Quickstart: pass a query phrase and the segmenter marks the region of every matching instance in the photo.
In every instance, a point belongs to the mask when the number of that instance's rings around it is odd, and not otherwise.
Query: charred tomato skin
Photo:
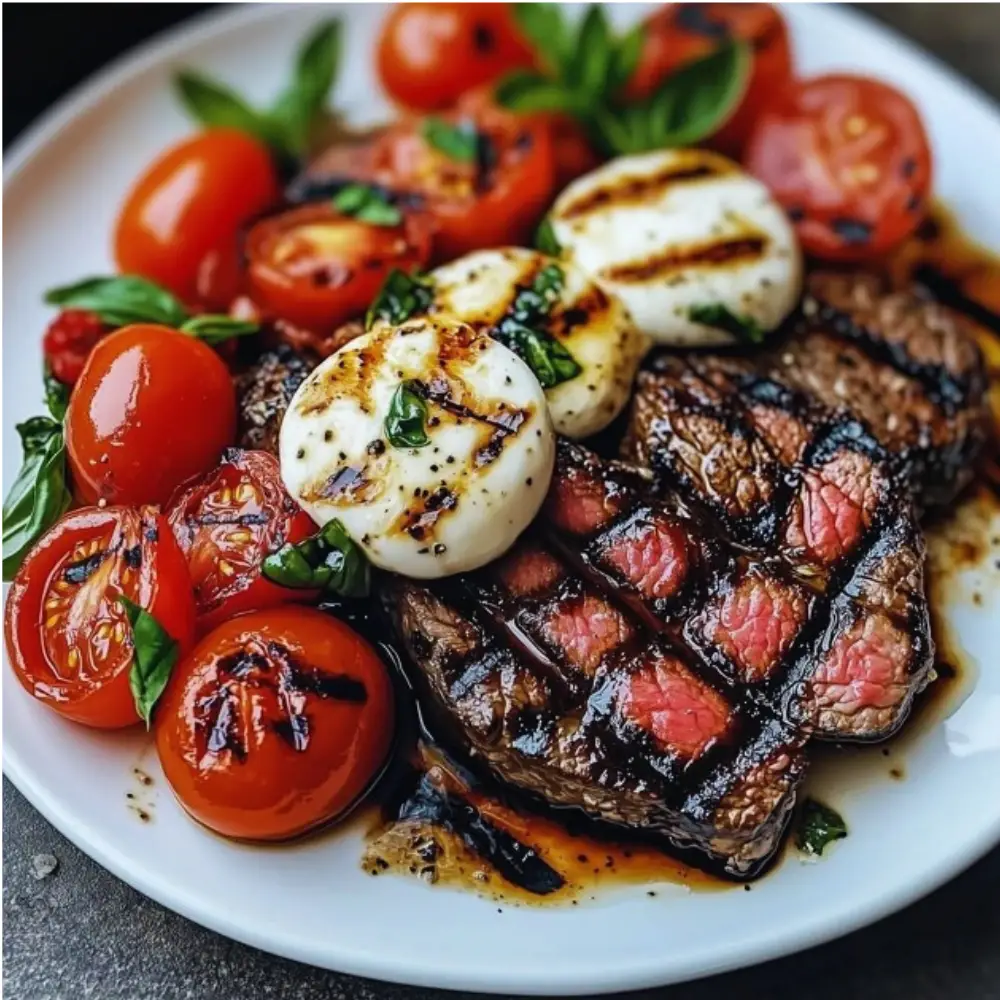
[[[315,532],[317,526],[288,495],[281,481],[278,460],[268,452],[229,448],[223,454],[220,464],[204,477],[182,489],[169,505],[167,516],[172,532],[187,560],[199,616],[199,629],[205,631],[240,613],[274,606],[291,601],[308,601],[316,596],[314,591],[289,589],[275,584],[262,575],[263,559],[286,543],[296,544]]]
[[[194,635],[195,611],[186,564],[166,521],[157,508],[82,508],[66,515],[44,535],[21,566],[7,596],[4,625],[7,656],[18,682],[33,696],[64,717],[97,728],[121,728],[140,722],[128,682],[132,661],[130,624],[118,597],[123,594],[149,612],[184,651],[190,646]]]
[[[232,380],[225,364],[212,349],[199,340],[163,326],[138,324],[120,329],[97,342],[75,386],[66,415],[66,447],[74,494],[81,503],[92,504],[100,500],[120,504],[166,503],[179,485],[214,468],[223,449],[233,443],[236,426],[236,401]]]
[[[379,774],[392,743],[394,712],[391,682],[386,668],[373,649],[347,625],[317,610],[287,606],[233,618],[203,638],[174,672],[155,718],[156,745],[164,774],[182,805],[196,820],[223,836],[254,841],[277,841],[296,837],[340,817],[355,804]]]

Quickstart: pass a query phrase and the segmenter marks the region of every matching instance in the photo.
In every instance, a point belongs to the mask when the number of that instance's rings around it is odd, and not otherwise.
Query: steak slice
[[[284,344],[261,353],[257,361],[236,379],[238,410],[238,442],[240,447],[255,450],[264,450],[278,455],[278,436],[280,425],[292,396],[315,366],[315,360]]]

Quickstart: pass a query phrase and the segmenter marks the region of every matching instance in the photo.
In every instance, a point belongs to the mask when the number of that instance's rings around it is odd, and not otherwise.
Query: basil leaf
[[[820,856],[827,845],[836,840],[846,838],[848,834],[848,828],[843,818],[833,809],[813,799],[807,799],[803,805],[796,833],[796,847],[805,853],[815,856]]]
[[[174,77],[174,87],[181,102],[191,117],[201,124],[211,127],[231,128],[246,133],[269,145],[274,145],[277,138],[274,127],[266,116],[248,104],[232,90],[209,78],[190,71],[181,71]]]
[[[614,50],[608,74],[608,87],[611,92],[616,92],[625,86],[634,74],[638,65],[646,35],[646,29],[644,24],[640,22],[627,32],[623,37],[618,40]]]
[[[735,314],[724,305],[716,304],[697,305],[689,307],[688,316],[691,321],[726,332],[739,340],[754,344],[761,344],[766,336],[766,332],[756,319],[750,316]]]
[[[566,279],[563,270],[556,264],[549,264],[542,268],[535,277],[532,283],[532,289],[538,295],[543,297],[550,304],[560,295]]]
[[[117,327],[135,323],[155,323],[177,328],[188,319],[187,311],[177,298],[163,288],[141,277],[125,275],[121,276],[88,278],[75,284],[51,289],[45,294],[44,301],[51,305],[88,310],[98,315],[102,322]]]
[[[525,361],[536,377],[543,389],[548,389],[580,375],[582,369],[564,345],[547,333],[527,327],[512,320],[503,322],[495,337]]]
[[[510,8],[516,25],[520,31],[530,42],[550,74],[564,75],[574,55],[574,40],[559,5],[555,3],[514,3]]]
[[[53,374],[49,365],[45,363],[43,367],[43,382],[46,405],[51,415],[55,420],[60,421],[64,418],[68,405],[71,388],[58,380]]]
[[[181,332],[191,335],[211,346],[216,346],[230,339],[255,334],[260,328],[258,323],[235,319],[227,315],[204,314],[192,318],[183,323],[179,328]]]
[[[425,428],[428,412],[427,404],[424,398],[415,391],[415,383],[408,380],[400,383],[392,397],[387,415],[384,422],[384,430],[387,439],[392,446],[398,448],[421,448],[431,443]]]
[[[431,116],[424,119],[422,126],[422,137],[432,146],[453,160],[464,162],[476,162],[480,138],[472,123],[463,123],[453,125],[439,118]]]
[[[370,586],[370,566],[363,552],[349,536],[339,520],[333,518],[317,534],[295,545],[287,544],[264,559],[262,571],[265,577],[282,586],[297,589],[319,589],[346,597],[362,597],[368,594]]]
[[[596,101],[602,97],[607,84],[614,57],[613,40],[602,4],[593,4],[588,9],[581,23],[576,43],[576,56],[567,68],[566,80],[570,87],[579,91],[591,101]]]
[[[383,194],[375,188],[361,184],[349,184],[340,190],[333,198],[333,206],[342,213],[374,225],[393,227],[401,224],[403,217],[399,209],[388,202]]]
[[[10,581],[29,550],[39,538],[71,505],[71,496],[66,485],[64,440],[61,423],[40,415],[16,426],[22,442],[23,457],[22,466],[3,503],[2,573],[4,581]]]
[[[517,70],[508,74],[499,81],[493,94],[499,105],[524,114],[549,111],[580,115],[585,114],[585,109],[577,95],[562,83],[550,80],[533,71]]]
[[[387,276],[379,292],[366,314],[365,327],[369,331],[377,320],[383,320],[393,325],[397,325],[417,314],[425,312],[433,302],[433,287],[429,278],[415,274],[410,275],[398,269],[393,269]]]
[[[538,250],[550,256],[558,257],[562,254],[563,250],[557,239],[551,219],[547,217],[542,220],[536,231],[534,243]]]
[[[125,611],[131,625],[133,655],[129,678],[129,684],[139,716],[149,729],[152,710],[165,688],[178,657],[179,649],[178,644],[164,629],[154,616],[122,594],[118,599]]]

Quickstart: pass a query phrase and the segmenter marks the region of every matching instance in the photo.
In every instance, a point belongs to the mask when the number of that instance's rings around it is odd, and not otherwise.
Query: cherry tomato
[[[468,90],[493,81],[514,68],[532,66],[533,60],[531,50],[516,30],[508,3],[404,3],[395,5],[383,24],[376,56],[379,76],[387,92],[404,107],[420,111],[435,110],[451,106]]]
[[[249,231],[246,241],[248,293],[264,312],[312,330],[331,330],[343,322],[363,314],[376,295],[387,274],[395,267],[408,271],[426,264],[430,254],[430,234],[427,221],[405,213],[399,226],[379,226],[338,213],[328,202],[305,205],[259,221]]]
[[[223,450],[233,442],[236,424],[235,394],[228,369],[212,349],[195,338],[161,326],[139,324],[120,329],[97,342],[71,396],[66,417],[66,446],[75,494],[84,504],[101,500],[124,504],[165,503],[180,484],[213,468]]]
[[[245,133],[221,129],[203,132],[169,149],[147,169],[130,192],[119,215],[114,236],[115,259],[121,272],[142,275],[168,288],[186,302],[196,301],[198,276],[204,258],[212,252],[227,253],[235,246],[237,227],[275,202],[280,195],[279,182],[268,150]]]
[[[371,647],[347,625],[317,610],[287,606],[233,618],[207,635],[175,669],[155,718],[156,743],[164,774],[183,806],[197,820],[224,836],[255,840],[279,840],[297,836],[340,816],[356,802],[380,772],[392,742],[394,712],[391,682],[385,667]]]
[[[514,115],[498,108],[483,107],[475,115],[455,111],[435,121],[476,134],[477,153],[471,158],[457,158],[430,142],[426,121],[406,122],[388,130],[375,141],[374,179],[388,189],[405,192],[421,203],[434,225],[434,259],[449,260],[477,249],[528,242],[555,192],[555,167],[550,130],[533,118]]]
[[[711,144],[730,155],[737,155],[743,147],[756,118],[772,97],[787,87],[792,82],[793,66],[787,29],[781,14],[774,5],[761,3],[681,3],[664,5],[647,20],[644,41],[639,63],[626,93],[633,99],[648,96],[667,77],[685,63],[708,54],[727,39],[733,38],[747,41],[753,48],[753,64],[746,92],[733,114],[714,137]]]
[[[237,614],[315,596],[311,591],[285,589],[262,576],[263,559],[286,543],[298,543],[316,531],[316,525],[288,495],[281,481],[278,460],[268,452],[227,449],[216,469],[186,489],[170,504],[167,515],[172,531],[187,560],[195,595],[200,628],[209,628]]]
[[[873,79],[833,74],[800,82],[765,110],[754,129],[744,158],[748,169],[769,187],[795,222],[805,252],[832,260],[859,260],[884,253],[911,234],[924,216],[932,172],[929,142],[917,110],[907,98],[892,87]]]
[[[185,650],[193,640],[195,609],[185,562],[165,519],[156,508],[105,507],[76,509],[57,522],[31,551],[17,573],[7,597],[5,616],[5,641],[9,661],[22,687],[55,711],[75,721],[98,728],[120,728],[139,722],[128,680],[133,661],[131,625],[118,599],[122,594],[152,614],[169,635]]]
[[[110,330],[95,313],[84,310],[71,309],[62,311],[46,330],[43,339],[43,351],[47,365],[55,378],[66,385],[73,386],[77,380],[94,345]]]

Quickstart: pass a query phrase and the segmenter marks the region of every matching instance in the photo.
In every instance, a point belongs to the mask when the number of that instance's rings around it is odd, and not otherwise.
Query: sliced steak
[[[284,414],[293,395],[315,365],[315,361],[307,355],[296,351],[287,345],[280,345],[273,349],[263,352],[255,363],[238,377],[236,382],[239,424],[238,429],[238,443],[243,448],[268,451],[278,455],[278,434]]]

